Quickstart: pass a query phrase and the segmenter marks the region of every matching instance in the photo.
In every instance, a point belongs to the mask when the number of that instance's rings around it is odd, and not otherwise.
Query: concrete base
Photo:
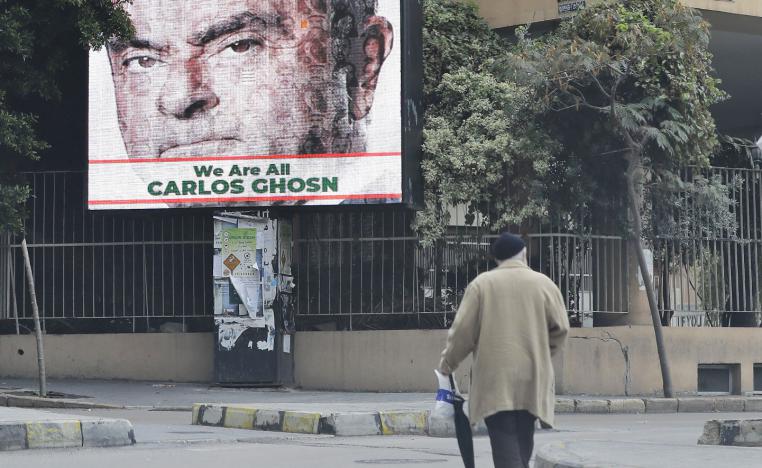
[[[446,330],[398,330],[394,331],[327,332],[300,332],[294,344],[296,385],[306,389],[319,390],[390,392],[435,392],[437,383],[433,372],[446,341]],[[152,380],[184,382],[212,382],[214,337],[210,333],[184,334],[150,334],[76,335],[47,335],[45,339],[48,374],[52,378]],[[616,396],[661,396],[662,383],[652,328],[648,325],[571,330],[566,352],[554,358],[557,394]],[[762,328],[664,328],[664,335],[671,366],[674,391],[679,395],[696,395],[699,364],[736,364],[740,375],[734,393],[742,395],[753,391],[753,365],[762,362]],[[36,355],[33,335],[0,336],[0,377],[34,377],[36,373]],[[471,362],[467,359],[456,373],[461,391],[468,392]],[[718,410],[731,410],[736,402],[718,402]]]
[[[214,339],[212,333],[153,333],[145,334],[44,335],[47,374],[51,378],[112,379],[189,382],[211,382],[213,378],[213,353]],[[36,345],[34,335],[0,335],[0,376],[7,377],[35,378],[37,374]]]
[[[299,386],[309,389],[355,391],[435,391],[436,383],[432,370],[437,364],[446,340],[446,330],[411,330],[405,331],[331,332],[301,332],[295,346],[296,379]],[[616,327],[571,330],[566,351],[554,359],[557,395],[661,396],[662,382],[652,326],[625,326]],[[740,368],[740,388],[733,389],[739,395],[753,391],[753,365],[762,362],[762,328],[665,328],[664,333],[675,392],[681,395],[696,395],[699,364],[738,364]],[[462,391],[468,388],[470,362],[465,362],[456,373]]]
[[[395,331],[322,332],[300,332],[295,342],[295,372],[297,385],[305,389],[349,391],[407,392],[436,392],[437,381],[433,371],[437,365],[446,340],[446,330],[399,330]],[[469,358],[456,374],[461,392],[468,392],[471,362]]]

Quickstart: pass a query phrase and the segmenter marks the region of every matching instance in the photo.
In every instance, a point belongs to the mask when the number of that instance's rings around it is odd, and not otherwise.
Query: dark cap
[[[499,262],[513,257],[520,253],[525,247],[525,243],[520,237],[506,232],[500,235],[492,244],[492,254]]]

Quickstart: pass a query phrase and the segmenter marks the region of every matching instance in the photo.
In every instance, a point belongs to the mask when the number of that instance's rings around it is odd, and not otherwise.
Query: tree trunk
[[[649,274],[645,255],[642,243],[642,222],[640,206],[641,198],[636,187],[636,174],[639,169],[639,160],[631,156],[628,160],[629,166],[626,175],[626,180],[629,202],[629,208],[632,216],[633,228],[633,237],[632,241],[637,255],[639,267],[645,287],[652,319],[663,382],[663,392],[665,398],[672,398],[673,394],[671,376],[663,338],[661,319],[652,280]]]
[[[47,389],[45,363],[43,340],[40,324],[39,313],[36,297],[35,287],[33,274],[26,242],[25,237],[21,243],[21,248],[24,259],[27,278],[35,328],[38,361],[39,377],[39,394],[42,398],[47,396]]]

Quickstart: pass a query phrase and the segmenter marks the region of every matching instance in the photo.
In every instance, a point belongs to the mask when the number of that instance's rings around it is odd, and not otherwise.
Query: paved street
[[[36,450],[2,453],[2,468],[66,468],[189,467],[258,466],[262,464],[269,467],[329,467],[344,468],[372,465],[460,467],[456,440],[425,437],[365,437],[341,438],[326,436],[309,436],[193,426],[189,425],[190,413],[140,410],[65,410],[68,414],[130,419],[134,425],[138,445],[129,448]],[[652,460],[667,452],[679,450],[696,455],[687,457],[683,466],[698,467],[717,466],[716,459],[726,460],[725,466],[751,467],[762,457],[762,449],[740,449],[725,447],[696,447],[696,441],[706,420],[716,418],[761,418],[760,414],[740,414],[726,413],[721,415],[705,414],[593,415],[562,415],[558,417],[559,431],[539,431],[536,440],[537,446],[556,441],[592,441],[600,444],[602,452],[617,442],[634,442],[644,444],[637,458],[629,461],[636,467],[639,460]],[[478,467],[491,467],[489,444],[485,437],[475,439]]]

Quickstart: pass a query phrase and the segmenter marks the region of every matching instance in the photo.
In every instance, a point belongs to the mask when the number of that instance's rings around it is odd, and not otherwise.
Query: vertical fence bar
[[[11,255],[12,266],[10,269],[11,290],[13,313],[15,325],[16,335],[20,335],[20,328],[18,310],[18,301],[16,293],[15,268],[15,249]]]
[[[741,301],[740,305],[744,319],[749,310],[746,275],[746,262],[745,247],[742,243],[737,243],[737,249],[740,250],[740,262],[741,282],[740,286],[741,290]],[[737,187],[738,194],[737,195],[739,207],[739,213],[737,218],[739,219],[739,232],[742,237],[744,236],[745,223],[744,210],[744,202],[743,187]],[[734,179],[738,180],[738,173],[741,171],[734,171]]]
[[[10,277],[10,271],[11,267],[10,262],[10,254],[11,250],[10,241],[10,234],[0,235],[0,252],[2,252],[5,265],[4,272],[2,275],[2,281],[4,284],[4,288],[0,290],[3,295],[3,309],[0,314],[0,318],[9,318],[11,309],[10,300],[10,290],[11,286]]]
[[[754,307],[757,312],[760,308],[759,269],[759,226],[757,223],[757,214],[760,204],[760,199],[757,192],[757,182],[759,175],[755,170],[749,173],[749,180],[751,184],[751,200],[752,222],[751,241],[753,245],[753,266],[752,273],[754,280],[755,305]]]

